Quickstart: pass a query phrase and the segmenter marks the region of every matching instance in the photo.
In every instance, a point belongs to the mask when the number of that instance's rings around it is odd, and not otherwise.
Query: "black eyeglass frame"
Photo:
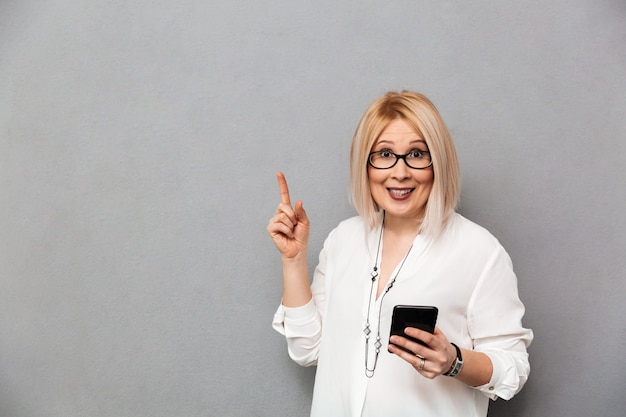
[[[383,170],[386,169],[390,169],[396,166],[399,160],[402,159],[406,165],[408,167],[412,169],[426,169],[432,166],[433,162],[429,151],[419,151],[429,155],[430,163],[426,166],[421,168],[417,168],[410,165],[406,159],[406,157],[414,151],[409,152],[405,154],[397,154],[387,150],[381,151],[371,152],[368,157],[368,165],[375,169]],[[387,152],[395,156],[396,160],[392,165],[386,168],[375,167],[371,161],[373,155],[377,154],[381,154],[383,152]]]

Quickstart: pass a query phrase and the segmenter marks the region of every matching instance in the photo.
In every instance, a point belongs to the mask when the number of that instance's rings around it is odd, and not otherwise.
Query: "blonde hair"
[[[456,209],[460,193],[460,172],[455,147],[450,134],[436,107],[428,98],[421,94],[409,91],[401,92],[390,92],[374,101],[365,111],[354,133],[350,154],[350,188],[352,202],[360,216],[364,218],[371,228],[377,227],[382,218],[379,214],[380,208],[373,199],[369,185],[368,170],[368,160],[372,147],[388,124],[395,119],[401,119],[410,124],[425,141],[431,154],[434,178],[432,189],[426,205],[425,215],[419,232],[433,239],[437,237],[445,227],[448,220]]]

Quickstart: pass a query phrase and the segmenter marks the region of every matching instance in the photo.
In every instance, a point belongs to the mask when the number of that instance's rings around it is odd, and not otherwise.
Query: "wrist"
[[[307,258],[307,254],[305,250],[293,256],[289,256],[283,255],[281,259],[283,268],[287,267],[288,268],[300,267],[303,265],[307,265],[308,261]]]
[[[444,376],[455,377],[460,373],[464,363],[461,351],[459,347],[456,344],[452,343],[451,344],[455,349],[455,353],[456,355],[448,371],[443,374]]]

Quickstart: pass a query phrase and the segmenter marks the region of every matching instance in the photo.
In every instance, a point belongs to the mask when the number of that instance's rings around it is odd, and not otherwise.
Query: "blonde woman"
[[[340,223],[326,238],[311,285],[308,277],[307,248],[310,225],[301,200],[292,205],[284,174],[278,173],[280,202],[266,229],[281,255],[283,270],[283,298],[273,320],[274,328],[286,336],[289,356],[302,366],[317,365],[311,415],[316,417],[351,416],[375,417],[412,416],[487,416],[489,398],[511,399],[523,386],[530,371],[527,349],[533,338],[532,331],[521,326],[525,308],[518,297],[517,282],[509,256],[497,240],[486,230],[455,212],[460,192],[460,176],[455,147],[446,126],[434,105],[422,94],[404,91],[389,93],[373,102],[366,110],[355,131],[350,155],[351,193],[358,215]],[[411,327],[404,329],[404,335],[389,336],[393,308],[397,305],[435,306],[439,311],[434,333]]]

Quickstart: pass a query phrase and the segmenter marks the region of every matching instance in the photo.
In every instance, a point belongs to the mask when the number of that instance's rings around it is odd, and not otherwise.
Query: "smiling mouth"
[[[389,188],[388,190],[392,196],[397,197],[403,197],[409,194],[414,190],[413,188],[401,189],[393,189]]]

